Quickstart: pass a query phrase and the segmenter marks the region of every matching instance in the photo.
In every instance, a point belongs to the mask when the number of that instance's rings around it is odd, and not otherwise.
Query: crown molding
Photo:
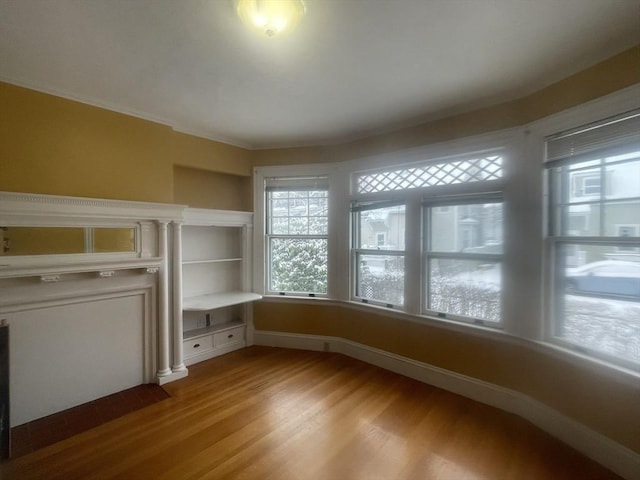
[[[153,220],[170,222],[180,220],[185,206],[181,205],[131,201],[112,200],[93,198],[49,195],[13,192],[0,192],[0,225],[27,225],[42,222],[49,223],[53,220],[57,224],[99,224],[111,221],[132,221]]]

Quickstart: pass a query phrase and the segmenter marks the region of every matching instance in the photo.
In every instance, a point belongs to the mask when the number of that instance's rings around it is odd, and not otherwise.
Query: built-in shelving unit
[[[197,209],[186,209],[181,233],[182,303],[184,364],[188,365],[246,346],[247,303],[262,298],[258,294],[248,291],[250,268],[252,213]]]
[[[184,340],[189,340],[198,338],[216,333],[224,332],[230,330],[234,329],[238,327],[244,327],[245,323],[241,320],[236,320],[214,325],[212,325],[207,327],[199,328],[185,332],[184,336]]]

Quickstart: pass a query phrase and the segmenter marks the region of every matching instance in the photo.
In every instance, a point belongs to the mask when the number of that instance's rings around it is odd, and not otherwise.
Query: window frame
[[[266,261],[265,293],[268,295],[285,295],[319,297],[326,297],[328,289],[328,274],[327,272],[325,292],[313,291],[291,290],[276,290],[272,289],[273,276],[272,258],[274,241],[281,240],[325,240],[328,246],[329,231],[330,227],[328,221],[328,197],[329,191],[328,178],[324,177],[311,177],[309,180],[309,186],[305,185],[285,187],[265,187],[266,205],[265,213],[266,219],[265,233]],[[326,233],[321,234],[301,233],[275,233],[271,231],[272,225],[271,218],[286,218],[290,221],[293,218],[312,218],[309,214],[309,202],[311,198],[308,194],[304,203],[301,199],[300,204],[306,203],[306,215],[293,215],[289,214],[282,217],[272,217],[270,214],[272,213],[270,203],[278,199],[270,198],[270,193],[275,191],[292,192],[301,192],[326,191],[327,215],[327,224]],[[314,179],[322,179],[328,185],[321,187],[316,187],[310,185]],[[291,209],[292,197],[287,197],[288,209]],[[283,177],[277,177],[277,181],[283,179]],[[328,252],[327,254],[327,266],[328,264]],[[293,198],[294,206],[296,199]]]
[[[318,300],[335,297],[335,292],[340,288],[340,282],[336,274],[336,266],[339,262],[340,243],[341,239],[335,235],[336,200],[333,194],[339,187],[339,178],[336,174],[335,164],[310,164],[308,165],[285,165],[258,167],[254,167],[253,171],[254,187],[254,202],[253,243],[253,270],[252,281],[253,291],[266,297],[279,298],[308,298],[312,300]],[[327,178],[328,191],[327,274],[327,293],[309,296],[307,292],[293,292],[282,295],[278,292],[268,290],[269,280],[266,276],[270,274],[268,265],[269,251],[269,245],[267,235],[267,179],[278,179],[311,178]]]
[[[406,216],[407,206],[404,200],[393,200],[389,201],[368,202],[359,206],[357,202],[352,202],[351,211],[351,218],[352,230],[351,237],[352,241],[351,252],[351,276],[353,280],[351,291],[351,297],[353,301],[361,302],[367,304],[382,306],[388,308],[405,309],[405,302],[401,303],[386,302],[379,299],[374,299],[363,296],[359,294],[359,284],[360,276],[359,261],[360,257],[365,255],[372,256],[381,256],[402,257],[404,265],[402,269],[406,269]],[[364,248],[360,247],[361,218],[359,214],[364,211],[368,211],[385,208],[400,206],[404,206],[405,216],[405,226],[404,224],[405,238],[403,239],[404,249],[388,249],[382,250],[378,249]]]
[[[623,252],[636,251],[640,243],[640,236],[630,237],[607,235],[606,217],[602,214],[598,215],[598,235],[579,235],[571,234],[572,230],[567,230],[569,216],[562,218],[563,214],[558,214],[558,209],[568,208],[572,205],[596,205],[601,213],[607,205],[640,200],[640,196],[632,196],[621,198],[608,198],[609,183],[606,179],[607,167],[638,161],[638,157],[610,162],[605,160],[620,153],[620,147],[614,146],[591,154],[584,154],[564,160],[547,161],[545,155],[541,155],[544,171],[545,201],[544,205],[545,225],[545,313],[543,338],[545,342],[582,355],[633,370],[640,370],[640,362],[563,338],[558,334],[561,323],[565,322],[564,297],[566,293],[562,288],[565,283],[565,276],[562,269],[556,267],[563,263],[562,250],[568,246],[579,245],[616,249]],[[537,141],[546,146],[547,141],[562,132],[578,131],[593,124],[604,123],[610,119],[638,109],[640,105],[630,109],[628,104],[623,105],[613,102],[601,110],[592,109],[586,117],[587,107],[583,106],[559,116],[561,121],[550,121],[540,124],[544,127],[536,134]],[[584,200],[580,197],[573,201],[566,195],[574,195],[573,185],[566,187],[567,180],[554,181],[552,175],[571,175],[571,165],[592,162],[593,164],[584,168],[590,170],[597,169],[601,187],[598,194],[591,195]],[[562,191],[563,186],[569,193],[557,192],[558,186]],[[603,294],[599,296],[594,294],[594,298],[610,298]],[[562,168],[564,172],[558,174],[552,170]],[[614,224],[616,232],[620,225]]]
[[[422,272],[423,286],[421,308],[422,315],[455,321],[470,324],[500,329],[504,327],[504,294],[501,281],[504,277],[504,255],[505,207],[504,192],[500,191],[495,192],[490,191],[471,195],[455,195],[443,198],[432,198],[426,197],[423,201],[423,227]],[[493,321],[452,313],[439,311],[429,307],[431,277],[429,263],[431,259],[485,261],[497,264],[500,270],[501,283],[499,293],[499,307],[500,317],[498,321]],[[492,203],[502,205],[502,253],[462,252],[449,252],[433,250],[431,244],[431,218],[434,212],[439,213],[441,207],[446,206],[450,212],[452,207],[467,205],[489,204]]]
[[[425,309],[426,302],[424,286],[426,282],[423,241],[423,204],[426,198],[451,198],[455,196],[471,198],[500,192],[501,198],[505,195],[505,185],[510,171],[508,163],[516,142],[513,129],[464,139],[428,148],[417,149],[404,153],[403,158],[412,159],[412,163],[400,163],[396,160],[385,167],[363,169],[351,168],[350,173],[351,202],[406,202],[405,275],[405,306],[387,304],[368,301],[379,307],[397,309],[424,319],[433,319],[439,322],[449,322],[461,325],[484,328],[488,326],[493,331],[504,327],[503,319],[499,322],[472,323],[465,318],[458,318],[449,315],[445,318]],[[465,160],[500,155],[502,164],[502,173],[499,178],[481,181],[430,186],[400,190],[379,191],[367,193],[358,193],[357,179],[364,174],[382,172],[386,169],[396,171],[434,164],[457,163]],[[363,298],[356,294],[356,264],[354,251],[354,244],[352,240],[351,257],[351,300],[363,304]],[[356,228],[355,221],[352,214],[350,228],[352,239]],[[504,311],[503,302],[504,292],[501,292],[501,311]]]

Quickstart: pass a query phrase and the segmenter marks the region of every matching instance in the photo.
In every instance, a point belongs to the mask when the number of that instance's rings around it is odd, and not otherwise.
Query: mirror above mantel
[[[7,257],[12,256],[53,255],[115,253],[131,253],[136,252],[137,229],[133,227],[80,227],[72,226],[68,227],[60,226],[51,227],[31,226],[1,226],[0,231],[0,256]]]
[[[138,270],[156,266],[167,260],[170,237],[175,232],[174,224],[180,223],[185,206],[179,205],[92,198],[70,197],[12,192],[0,192],[0,278],[7,278],[56,274],[62,272],[81,270],[86,267],[87,271],[105,271],[131,269]]]

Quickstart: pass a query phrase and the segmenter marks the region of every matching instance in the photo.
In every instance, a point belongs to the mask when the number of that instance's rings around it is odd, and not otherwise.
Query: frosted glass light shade
[[[305,12],[306,8],[303,0],[235,0],[237,13],[245,25],[254,31],[269,38],[286,34],[294,30],[299,23]]]

